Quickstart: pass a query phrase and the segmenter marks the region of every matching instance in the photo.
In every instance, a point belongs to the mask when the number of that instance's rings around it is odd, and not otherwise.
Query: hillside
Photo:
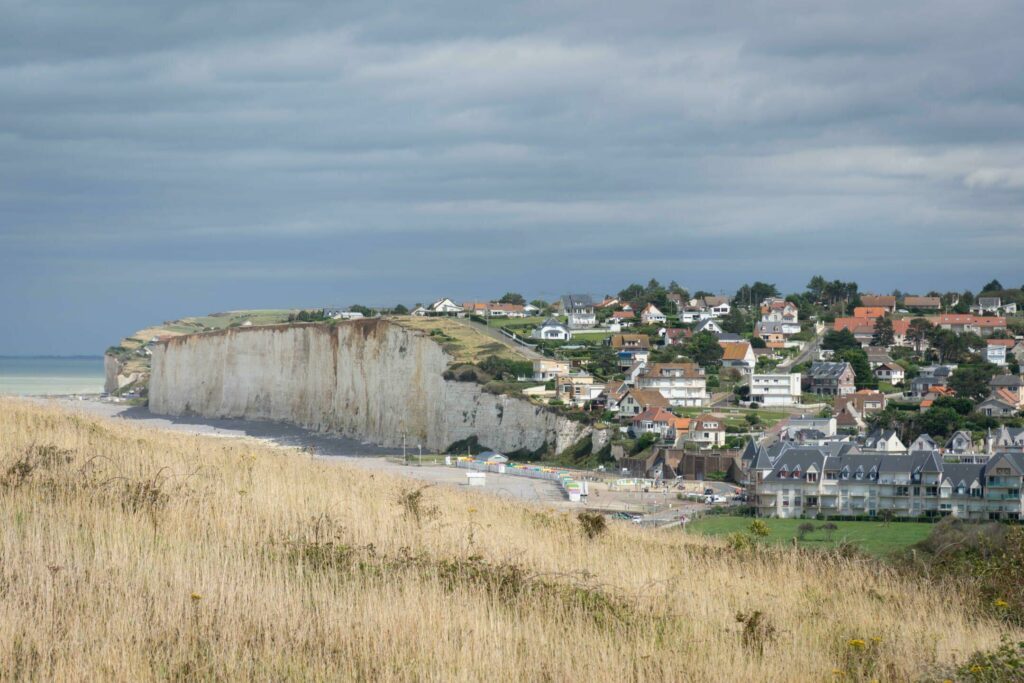
[[[910,680],[935,675],[976,650],[995,647],[1006,627],[979,616],[956,589],[915,584],[875,562],[781,549],[731,550],[721,541],[612,523],[607,532],[588,539],[577,518],[455,489],[428,488],[247,441],[187,436],[63,413],[26,402],[0,400],[0,513],[7,522],[0,532],[0,679],[461,680],[646,680],[757,681],[837,680]]]

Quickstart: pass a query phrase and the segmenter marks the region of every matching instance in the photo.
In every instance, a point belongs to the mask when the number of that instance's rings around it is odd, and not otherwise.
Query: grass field
[[[1024,632],[985,615],[958,585],[930,585],[871,560],[772,546],[736,551],[719,539],[611,522],[605,530],[572,514],[452,488],[430,487],[250,441],[163,432],[71,414],[23,401],[0,400],[0,591],[0,680],[91,680],[624,681],[801,681],[934,680],[977,650],[995,648],[1003,635],[1018,641]]]
[[[509,341],[489,336],[475,328],[465,321],[457,318],[440,317],[397,316],[389,319],[407,328],[419,330],[429,333],[437,329],[445,336],[436,338],[454,358],[457,362],[474,363],[490,355],[516,360],[524,360],[525,356]]]
[[[756,414],[760,420],[761,427],[768,427],[791,415],[789,413],[764,409],[751,409],[732,407],[721,409],[676,407],[673,412],[685,417],[693,417],[710,412],[715,414],[724,416],[722,421],[728,426],[749,429],[750,425],[745,418],[747,414]]]
[[[865,551],[878,557],[883,557],[924,539],[931,531],[933,525],[922,523],[898,522],[891,523],[850,521],[846,522],[834,522],[838,528],[829,539],[827,531],[819,529],[807,535],[804,541],[797,541],[801,547],[822,549],[832,547],[844,541],[856,544]],[[687,530],[699,534],[716,536],[745,531],[754,518],[721,515],[710,515],[690,524]],[[824,523],[820,521],[792,519],[765,519],[770,531],[766,538],[768,542],[777,544],[790,543],[798,536],[798,527],[809,521],[817,527]]]

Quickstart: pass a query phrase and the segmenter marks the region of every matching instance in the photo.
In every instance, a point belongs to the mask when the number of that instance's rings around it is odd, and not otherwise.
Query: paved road
[[[804,347],[797,356],[782,362],[778,365],[778,370],[784,370],[796,365],[812,359],[817,351],[824,336],[824,331],[820,334],[816,335],[814,339],[806,343]]]

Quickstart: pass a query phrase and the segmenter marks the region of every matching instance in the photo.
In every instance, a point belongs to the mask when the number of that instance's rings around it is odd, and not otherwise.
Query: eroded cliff
[[[309,324],[241,328],[173,338],[154,347],[149,392],[150,409],[157,414],[240,418],[282,421],[321,431],[331,431],[389,446],[400,445],[404,433],[409,444],[420,443],[429,450],[444,450],[456,442],[475,436],[481,443],[504,452],[549,448],[558,453],[588,433],[589,428],[522,399],[485,393],[477,384],[445,380],[441,375],[453,359],[425,334],[382,319],[367,319],[333,325]]]

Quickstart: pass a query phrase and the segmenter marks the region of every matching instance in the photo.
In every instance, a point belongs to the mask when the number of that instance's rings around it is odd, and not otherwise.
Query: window
[[[934,486],[926,487],[926,491],[925,495],[928,496],[933,496],[933,497],[938,495],[938,487]]]
[[[806,505],[809,507],[818,507],[818,496],[808,496],[806,500]]]
[[[817,473],[813,472],[808,472],[806,476],[806,480],[809,482],[814,483],[812,482],[817,482]]]
[[[895,486],[895,496],[909,496],[909,486]]]

